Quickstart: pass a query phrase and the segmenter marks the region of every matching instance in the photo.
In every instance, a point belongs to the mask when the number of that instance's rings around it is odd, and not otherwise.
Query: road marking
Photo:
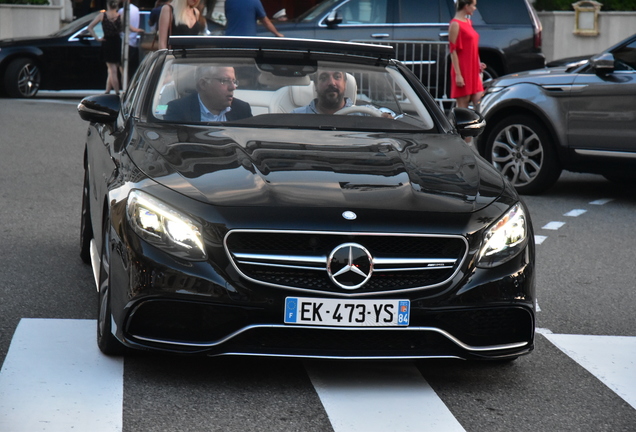
[[[587,210],[583,209],[574,209],[564,214],[564,216],[571,217],[577,217],[587,212]]]
[[[535,244],[537,244],[538,245],[543,243],[547,238],[547,236],[535,235]]]
[[[0,431],[23,432],[41,431],[56,432],[79,430],[122,432],[124,359],[103,356],[95,344],[95,320],[21,319],[0,372]],[[413,364],[396,362],[340,363],[334,368],[333,363],[308,361],[305,367],[336,432],[402,430],[465,431],[461,425]],[[536,332],[543,335],[636,409],[636,337],[618,336],[596,336],[553,334],[551,330],[537,327]]]
[[[542,229],[551,230],[557,230],[561,228],[561,227],[565,225],[565,222],[552,221],[542,227]]]
[[[606,199],[601,199],[593,201],[592,201],[588,204],[597,205],[604,205],[614,200],[609,198],[608,198]]]
[[[544,334],[553,344],[595,376],[633,407],[636,408],[636,337],[618,336],[599,336],[556,334]]]
[[[332,363],[312,362],[305,362],[306,369],[326,411],[335,432],[382,431],[398,430],[403,431],[421,431],[425,430],[451,432],[456,431],[465,430],[426,381],[414,365],[396,362],[380,362],[344,364],[339,363],[337,369]]]
[[[45,431],[54,432],[69,431],[116,432],[122,430],[123,388],[123,358],[110,358],[100,353],[95,341],[96,322],[92,320],[22,319],[18,325],[0,373],[0,431],[22,432]]]

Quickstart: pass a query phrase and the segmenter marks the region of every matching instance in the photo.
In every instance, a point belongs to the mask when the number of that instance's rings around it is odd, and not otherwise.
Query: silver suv
[[[505,76],[488,83],[486,94],[481,103],[481,111],[487,122],[487,126],[478,143],[479,152],[489,161],[523,194],[534,194],[543,192],[555,183],[563,169],[577,172],[598,173],[613,181],[635,183],[636,176],[636,34],[588,60],[568,66],[550,68]]]

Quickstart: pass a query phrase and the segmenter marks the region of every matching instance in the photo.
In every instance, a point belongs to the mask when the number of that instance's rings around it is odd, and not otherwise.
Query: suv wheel
[[[531,116],[517,115],[504,119],[495,125],[488,137],[485,148],[485,157],[516,189],[520,194],[537,194],[543,192],[554,184],[560,176],[562,170],[558,162],[552,141],[545,127]]]

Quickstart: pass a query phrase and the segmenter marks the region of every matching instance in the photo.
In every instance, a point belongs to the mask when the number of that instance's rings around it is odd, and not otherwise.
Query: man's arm
[[[261,19],[261,21],[264,27],[278,37],[284,37],[284,35],[278,31],[274,25],[271,21],[267,16],[266,16]]]

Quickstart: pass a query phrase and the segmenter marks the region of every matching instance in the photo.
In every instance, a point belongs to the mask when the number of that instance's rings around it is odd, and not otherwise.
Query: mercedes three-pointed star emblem
[[[354,290],[360,288],[370,279],[373,272],[373,258],[367,249],[356,243],[344,243],[333,249],[328,258],[327,267],[328,274],[331,280],[338,286],[347,290]]]

